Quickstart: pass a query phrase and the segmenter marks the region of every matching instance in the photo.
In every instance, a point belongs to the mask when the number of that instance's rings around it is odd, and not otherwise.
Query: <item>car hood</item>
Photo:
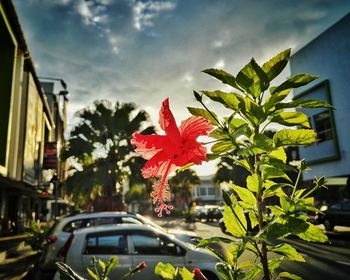
[[[198,234],[194,232],[185,230],[177,229],[169,229],[166,231],[170,234],[178,236],[181,235],[185,235],[193,237],[198,237]]]

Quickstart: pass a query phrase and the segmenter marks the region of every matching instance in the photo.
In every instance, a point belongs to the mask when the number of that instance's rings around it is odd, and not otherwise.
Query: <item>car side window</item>
[[[113,234],[95,235],[97,234],[87,236],[85,245],[84,254],[89,254],[87,255],[94,254],[109,255],[113,254],[122,255],[128,254],[127,236],[123,234],[119,234],[111,233]]]
[[[343,206],[343,210],[346,211],[350,211],[350,203],[344,203]]]
[[[75,230],[81,228],[83,224],[83,220],[82,219],[78,220],[72,221],[68,223],[64,226],[62,230],[63,232],[67,232],[71,233]]]
[[[135,254],[144,255],[173,255],[175,256],[184,255],[185,251],[169,239],[164,237],[151,234],[147,233],[133,233],[132,236],[132,240],[134,247]]]

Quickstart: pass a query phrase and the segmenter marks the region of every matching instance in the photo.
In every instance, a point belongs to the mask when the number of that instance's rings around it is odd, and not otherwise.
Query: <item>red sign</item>
[[[46,142],[44,148],[44,154],[43,169],[57,169],[57,142]]]

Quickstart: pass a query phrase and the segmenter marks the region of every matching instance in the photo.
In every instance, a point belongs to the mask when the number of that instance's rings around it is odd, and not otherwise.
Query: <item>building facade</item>
[[[38,218],[45,208],[45,202],[50,196],[50,180],[55,170],[43,171],[44,147],[46,142],[57,141],[57,136],[54,132],[56,128],[56,124],[53,113],[50,109],[48,101],[37,76],[23,32],[12,1],[0,0],[0,235],[22,231],[28,221],[34,217]]]
[[[350,25],[350,13],[338,22],[294,54],[291,58],[291,73],[294,75],[300,73],[306,73],[321,77],[305,87],[295,90],[295,99],[318,99],[326,101],[330,103],[334,106],[335,110],[321,108],[303,110],[308,116],[313,129],[317,132],[318,141],[314,144],[306,147],[299,147],[299,157],[306,160],[311,168],[310,172],[304,174],[304,181],[310,181],[316,176],[318,177],[325,176],[330,186],[338,187],[337,191],[329,191],[326,199],[337,200],[349,197],[350,155],[350,131],[349,127],[350,105],[350,39],[349,35]]]
[[[217,204],[222,201],[222,193],[220,188],[214,184],[213,180],[213,176],[202,176],[200,178],[202,182],[203,183],[199,186],[195,186],[193,192],[193,200],[197,202],[200,206],[200,204],[206,205],[204,204]]]

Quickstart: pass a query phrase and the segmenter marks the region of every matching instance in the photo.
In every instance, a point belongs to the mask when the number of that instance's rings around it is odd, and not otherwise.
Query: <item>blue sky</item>
[[[179,121],[189,116],[185,106],[195,106],[192,90],[223,88],[220,84],[205,74],[201,73],[202,69],[216,67],[236,74],[253,56],[261,63],[280,51],[290,47],[296,51],[344,16],[350,11],[350,1],[346,0],[198,0],[145,0],[15,0],[15,5],[39,76],[49,76],[62,78],[67,82],[70,93],[69,120],[74,123],[73,113],[79,109],[91,104],[95,99],[108,99],[112,101],[133,102],[149,112],[155,124],[158,120],[158,113],[162,99],[168,97],[175,116]],[[283,76],[289,75],[287,70]]]

